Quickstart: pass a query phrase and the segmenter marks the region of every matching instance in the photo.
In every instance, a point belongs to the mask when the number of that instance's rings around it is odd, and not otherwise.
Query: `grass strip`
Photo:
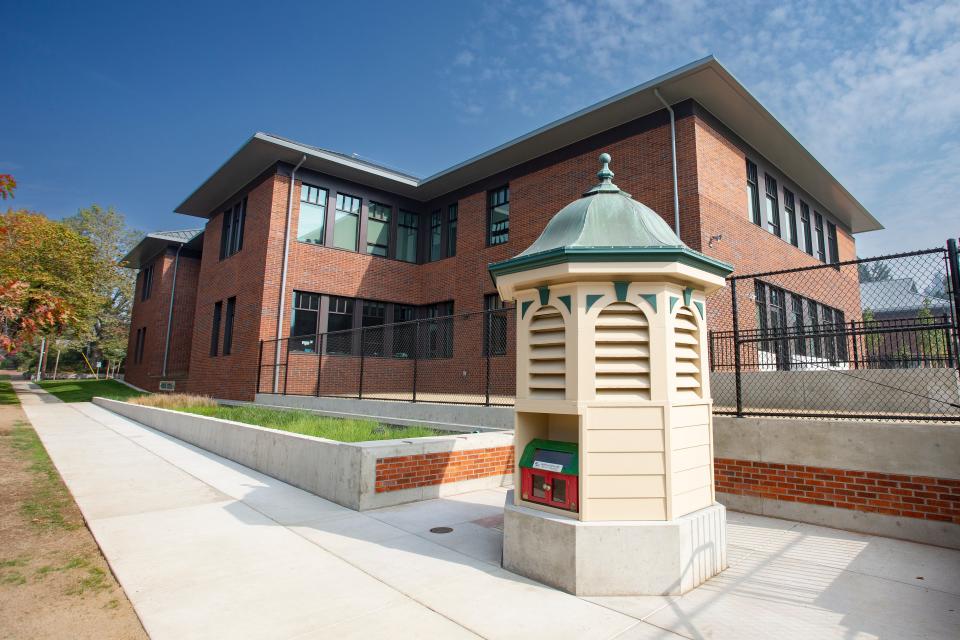
[[[17,395],[16,395],[10,382],[10,376],[3,375],[5,376],[0,376],[0,405],[16,405],[20,404]]]
[[[40,382],[40,387],[65,402],[71,403],[78,402],[90,402],[93,397],[97,396],[119,400],[125,400],[143,395],[145,394],[115,380],[46,380]]]
[[[11,433],[11,446],[25,459],[30,462],[29,470],[33,475],[33,493],[20,505],[21,514],[37,529],[48,530],[52,529],[71,530],[78,527],[81,523],[69,521],[64,512],[72,505],[72,499],[34,429],[28,424],[22,421],[17,421]]]

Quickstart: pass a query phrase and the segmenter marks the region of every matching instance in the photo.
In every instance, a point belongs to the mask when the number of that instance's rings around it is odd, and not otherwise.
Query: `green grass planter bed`
[[[44,380],[39,383],[42,388],[64,402],[72,403],[79,402],[90,402],[94,396],[122,400],[143,396],[144,393],[115,380],[68,379],[67,380]]]
[[[512,480],[507,465],[504,473],[487,471],[465,477],[452,462],[449,476],[442,473],[450,454],[512,447],[512,432],[448,434],[424,427],[398,427],[382,425],[376,421],[338,419],[296,410],[279,410],[251,405],[219,406],[210,399],[196,400],[186,405],[171,395],[156,395],[138,399],[136,403],[94,398],[95,404],[120,415],[351,509],[365,510],[481,489],[503,486]],[[402,462],[397,459],[430,461],[410,472],[436,475],[408,487],[378,491],[378,472]]]

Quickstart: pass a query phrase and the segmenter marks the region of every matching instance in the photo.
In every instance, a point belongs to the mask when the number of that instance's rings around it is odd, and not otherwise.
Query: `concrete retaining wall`
[[[456,431],[495,430],[514,430],[514,407],[489,407],[485,406],[374,400],[366,399],[257,394],[255,398],[255,404],[310,410],[337,417],[373,419],[392,424],[415,424]]]
[[[717,460],[718,500],[731,509],[960,549],[960,425],[800,419],[714,417],[715,455]],[[726,493],[721,487],[723,474],[722,461],[737,467],[740,486]],[[805,478],[799,486],[783,474]],[[896,512],[914,515],[891,515]]]
[[[269,429],[231,421],[95,397],[95,404],[130,419],[349,508],[364,510],[511,484],[511,474],[483,475],[464,480],[447,481],[394,491],[376,492],[377,462],[396,458],[475,450],[480,453],[512,446],[512,432],[477,433],[398,440],[345,443]]]

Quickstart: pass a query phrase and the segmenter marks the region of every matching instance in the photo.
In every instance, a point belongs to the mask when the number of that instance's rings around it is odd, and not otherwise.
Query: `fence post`
[[[360,363],[359,374],[358,395],[358,399],[362,399],[364,371],[365,351],[365,328],[361,327],[360,332]]]
[[[953,300],[954,311],[953,316],[953,331],[956,348],[954,352],[960,355],[960,324],[960,257],[958,257],[958,247],[956,238],[950,238],[947,243],[949,271]],[[960,357],[957,357],[957,364],[959,370],[960,368]]]
[[[324,355],[323,340],[326,334],[318,334],[316,338],[318,361],[317,373],[316,392],[316,397],[320,397],[321,385],[322,364]]]
[[[414,323],[413,359],[413,379],[412,402],[417,402],[417,389],[418,367],[420,340],[420,320],[416,320]]]
[[[257,376],[256,385],[256,389],[255,394],[260,392],[261,385],[262,365],[263,351],[264,345],[264,341],[261,339],[259,342],[258,360],[256,376]]]
[[[855,320],[850,320],[850,326],[853,356],[854,366],[855,369],[859,369],[858,354],[857,338],[855,326]]]
[[[284,368],[283,395],[287,395],[287,385],[289,370],[290,349],[289,348],[289,340],[288,338],[287,347],[285,351]]]
[[[493,337],[492,332],[492,311],[484,311],[484,321],[483,338],[485,354],[485,406],[489,406],[490,404],[490,348]]]
[[[742,385],[740,343],[739,333],[738,310],[738,305],[736,291],[736,279],[731,279],[732,316],[733,326],[733,330],[735,370],[736,413],[737,417],[743,417]]]

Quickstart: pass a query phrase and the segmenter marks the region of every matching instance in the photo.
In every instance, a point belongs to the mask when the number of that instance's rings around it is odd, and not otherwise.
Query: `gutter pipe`
[[[669,112],[670,120],[672,163],[673,197],[674,205],[674,230],[679,239],[680,236],[680,223],[679,210],[678,187],[677,157],[676,150],[676,140],[675,117],[674,111],[661,95],[658,88],[654,88],[654,93],[660,101]]]
[[[170,298],[165,339],[162,367],[161,378],[167,377],[167,368],[173,312],[175,300],[175,293],[177,278],[179,259],[180,254],[184,244],[181,242],[178,246],[175,258],[173,272]]]
[[[285,293],[288,267],[290,230],[292,218],[293,195],[296,173],[308,157],[304,154],[300,161],[291,172],[288,194],[288,202],[285,227],[283,259],[282,264],[278,314],[277,315],[273,385],[273,394],[278,393],[281,344],[281,334],[284,320],[285,298]]]

